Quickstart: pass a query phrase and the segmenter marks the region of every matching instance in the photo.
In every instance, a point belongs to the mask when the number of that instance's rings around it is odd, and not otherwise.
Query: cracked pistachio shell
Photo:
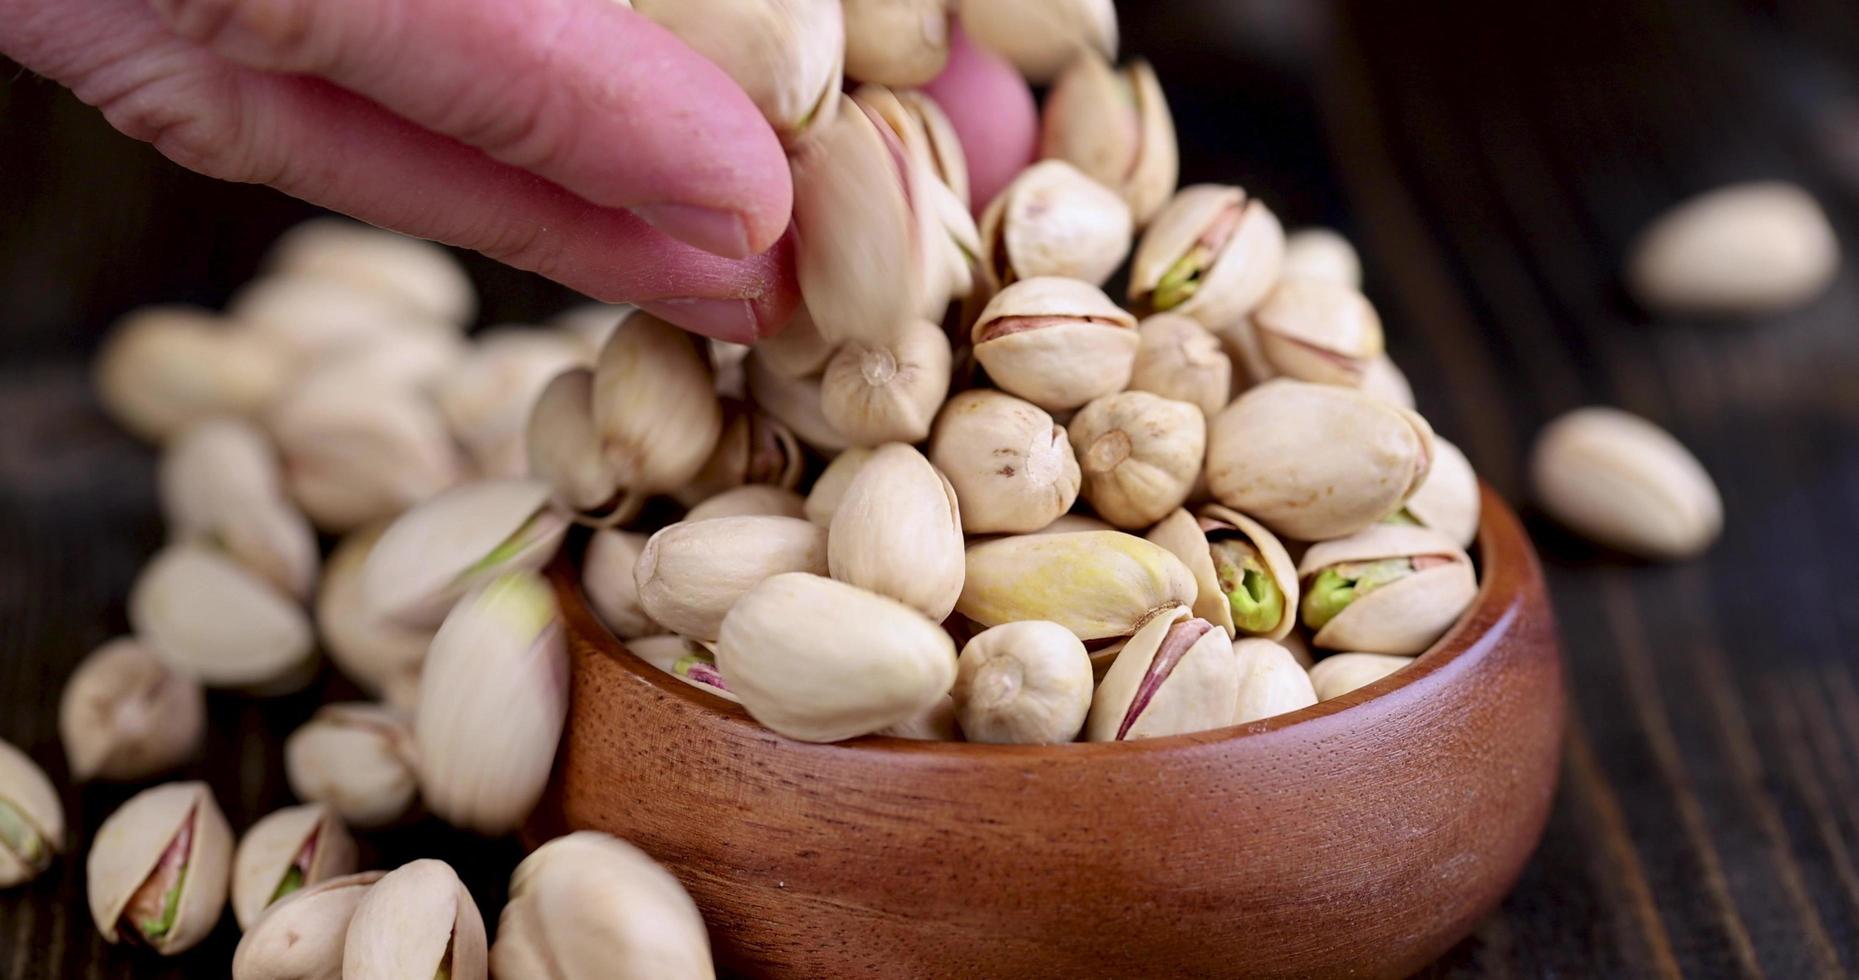
[[[1149,63],[1139,60],[1118,71],[1099,52],[1087,51],[1061,73],[1046,98],[1042,120],[1041,157],[1067,160],[1091,178],[1119,192],[1129,205],[1137,227],[1147,224],[1176,189],[1179,162],[1174,124],[1164,94]]]
[[[828,422],[856,445],[873,446],[888,442],[915,443],[927,437],[932,423],[948,392],[951,358],[949,340],[940,327],[925,320],[915,320],[889,342],[873,346],[855,341],[842,346],[830,361],[821,380],[821,411]]]
[[[135,633],[172,668],[209,686],[269,690],[290,687],[308,666],[315,647],[309,618],[294,601],[228,558],[201,546],[185,543],[168,545],[146,566],[131,590],[128,613]]]
[[[961,592],[965,561],[962,523],[955,489],[920,452],[908,445],[893,442],[877,449],[848,487],[831,521],[827,538],[828,567],[833,578],[908,604],[939,623],[948,616]]]
[[[632,0],[634,9],[667,29],[726,72],[750,98],[785,144],[793,142],[815,125],[825,124],[836,109],[845,45],[840,3],[832,0]]]
[[[1312,541],[1344,536],[1366,528],[1400,508],[1426,478],[1433,454],[1431,427],[1418,415],[1348,388],[1278,379],[1249,390],[1210,422],[1207,457],[1208,489],[1220,503],[1251,516],[1284,537]]]
[[[981,280],[989,295],[1018,280],[1043,276],[1071,278],[1101,286],[1123,262],[1130,252],[1132,225],[1129,207],[1119,195],[1063,160],[1045,160],[1027,168],[994,198],[983,214],[979,230]]]
[[[1082,473],[1082,495],[1095,511],[1111,524],[1130,529],[1146,528],[1185,502],[1202,468],[1206,444],[1206,420],[1194,405],[1139,391],[1126,391],[1097,398],[1076,413],[1067,430]]]
[[[919,255],[925,287],[922,312],[926,319],[939,320],[950,299],[969,295],[973,286],[973,264],[981,249],[979,233],[969,207],[966,164],[952,126],[933,101],[918,93],[898,93],[879,85],[863,85],[852,94],[854,102],[868,111],[874,120],[890,130],[917,180],[910,185],[914,210],[926,225],[927,250]]]
[[[1426,479],[1407,502],[1405,513],[1423,526],[1439,532],[1462,548],[1469,548],[1477,534],[1482,509],[1478,479],[1469,461],[1457,446],[1435,435],[1433,464]]]
[[[460,600],[436,634],[421,676],[419,700],[413,727],[421,795],[432,812],[453,825],[491,835],[513,832],[535,807],[550,773],[568,705],[568,654],[559,612],[551,586],[534,570],[508,572]]]
[[[809,521],[822,528],[828,527],[847,489],[859,471],[871,457],[875,450],[867,447],[853,447],[841,453],[831,461],[815,481],[807,496],[803,514]]]
[[[247,421],[231,417],[206,420],[189,428],[165,448],[158,470],[158,490],[171,533],[176,539],[199,542],[218,549],[285,593],[307,599],[317,576],[318,556],[316,536],[307,519],[285,498],[278,461],[263,433]]]
[[[959,722],[969,741],[1011,744],[1052,744],[1072,741],[1082,728],[1090,706],[1094,684],[1090,658],[1080,640],[1062,625],[1044,621],[1024,621],[998,625],[975,635],[961,650],[953,695]]]
[[[930,443],[930,459],[955,487],[965,531],[971,534],[1002,532],[1029,533],[1048,526],[1073,506],[1081,485],[1081,473],[1066,432],[1046,411],[1031,403],[996,391],[978,389],[960,393],[948,402],[936,423]]]
[[[904,145],[904,149],[926,173],[951,191],[956,202],[967,212],[971,204],[970,184],[965,154],[956,130],[936,101],[922,92],[908,89],[893,90],[868,84],[855,92],[855,97],[873,109],[890,127]]]
[[[784,378],[800,378],[821,373],[837,348],[836,344],[827,340],[821,335],[810,314],[804,306],[795,312],[787,326],[773,336],[758,342],[753,348],[753,357],[762,362],[765,369]]]
[[[1216,336],[1190,317],[1167,313],[1150,315],[1138,324],[1139,343],[1129,385],[1130,390],[1148,392],[1200,408],[1204,416],[1211,418],[1229,403],[1233,382],[1233,365]]]
[[[1003,288],[985,307],[973,328],[974,355],[1000,388],[1050,411],[1072,410],[1097,397],[1123,390],[1129,381],[1139,343],[1135,318],[1115,305],[1103,292],[1085,281],[1036,276]]]
[[[1318,647],[1400,655],[1417,654],[1428,648],[1454,624],[1476,597],[1477,579],[1469,558],[1451,539],[1421,526],[1377,525],[1349,537],[1314,543],[1300,561],[1299,575],[1304,581],[1305,606],[1310,605],[1313,580],[1324,570],[1340,564],[1426,557],[1443,559],[1444,563],[1414,572],[1359,594],[1317,630],[1311,641]]]
[[[324,650],[344,673],[370,694],[380,694],[398,675],[415,670],[424,659],[433,631],[430,627],[407,626],[374,611],[364,588],[363,570],[385,527],[375,524],[346,536],[330,554],[316,598],[315,619]]]
[[[891,737],[922,741],[964,741],[957,719],[955,703],[952,697],[936,699],[928,708],[909,719],[881,730],[877,734]]]
[[[411,732],[398,713],[377,705],[356,702],[326,705],[287,738],[284,752],[286,775],[293,794],[302,800],[328,803],[347,825],[365,829],[388,825],[403,816],[415,803],[418,787],[412,764],[413,740]]]
[[[828,567],[828,537],[825,529],[802,519],[774,516],[740,516],[671,524],[651,536],[635,564],[634,575],[640,606],[652,620],[666,629],[703,641],[715,641],[725,614],[742,595],[769,575],[800,571],[825,574]]]
[[[919,210],[928,230],[929,249],[922,256],[925,287],[922,311],[924,318],[940,322],[951,301],[969,296],[974,290],[974,268],[981,250],[979,232],[966,204],[931,174],[922,173],[918,181],[925,202]],[[922,170],[922,164],[912,164],[917,169]]]
[[[1125,643],[1094,693],[1083,735],[1087,741],[1127,741],[1222,728],[1235,724],[1238,660],[1227,634],[1207,621],[1191,618],[1186,608],[1175,608],[1153,616]]]
[[[353,911],[343,945],[343,980],[409,980],[443,976],[447,980],[484,980],[488,975],[488,946],[482,918],[471,895],[450,866],[439,860],[423,859],[408,863],[378,879],[364,894]]]
[[[1106,60],[1115,59],[1118,47],[1118,28],[1113,0],[961,0],[959,8],[962,26],[977,42],[1008,59],[1032,84],[1045,84],[1053,79],[1085,51],[1093,51]]]
[[[447,249],[434,243],[336,218],[315,218],[299,224],[284,233],[268,251],[266,266],[275,274],[339,280],[397,302],[410,314],[454,325],[468,324],[477,307],[473,286],[464,269]]]
[[[98,648],[77,667],[64,687],[59,708],[59,729],[73,780],[141,780],[172,768],[191,758],[199,748],[205,729],[204,696],[200,685],[190,677],[174,670],[135,637],[120,637]]]
[[[1338,653],[1327,657],[1309,669],[1309,676],[1318,700],[1326,701],[1378,681],[1410,665],[1417,658],[1371,653]]]
[[[745,362],[748,393],[753,403],[784,426],[803,443],[829,458],[850,447],[852,442],[834,427],[824,414],[822,379],[817,376],[789,378],[768,369],[756,351]]]
[[[572,368],[555,377],[542,391],[532,407],[524,439],[530,473],[550,486],[554,500],[579,513],[590,514],[616,508],[624,513],[630,507],[622,495],[620,463],[606,454],[593,415],[594,373],[587,368]]]
[[[1198,592],[1192,607],[1193,615],[1221,626],[1231,637],[1238,634],[1228,596],[1221,590],[1211,552],[1210,531],[1203,528],[1204,521],[1228,526],[1257,551],[1262,564],[1283,597],[1283,612],[1277,624],[1257,634],[1275,640],[1285,637],[1295,627],[1300,587],[1295,564],[1279,539],[1261,525],[1242,514],[1216,504],[1201,508],[1198,518],[1184,509],[1175,509],[1149,532],[1147,539],[1169,550],[1189,568],[1197,582]]]
[[[1646,558],[1668,560],[1688,558],[1704,551],[1717,538],[1722,526],[1722,503],[1711,477],[1694,456],[1671,435],[1643,418],[1613,408],[1587,407],[1562,415],[1539,434],[1531,456],[1531,478],[1537,500],[1560,522],[1591,540]]]
[[[0,890],[33,879],[48,867],[54,855],[63,850],[65,825],[62,805],[56,790],[39,766],[26,754],[8,742],[0,739]]]
[[[812,574],[786,573],[767,578],[743,596],[724,619],[717,648],[717,666],[752,717],[777,733],[802,741],[833,742],[873,733],[915,717],[949,692],[956,675],[956,652],[947,632],[914,608],[857,587]]]
[[[227,316],[247,330],[302,359],[319,360],[355,350],[381,335],[406,331],[457,332],[458,324],[441,322],[408,309],[402,299],[352,281],[327,275],[280,271],[251,281],[228,299]]]
[[[509,895],[499,923],[497,943],[491,951],[491,964],[499,980],[575,980],[598,977],[614,980],[710,980],[715,976],[705,925],[696,906],[677,879],[640,850],[619,839],[598,832],[582,831],[549,841],[520,863],[512,876]]]
[[[1410,411],[1414,410],[1416,405],[1413,390],[1405,375],[1389,356],[1384,354],[1366,363],[1358,389],[1364,393],[1383,401]]]
[[[1281,279],[1314,279],[1357,290],[1361,289],[1362,269],[1356,249],[1342,234],[1327,228],[1312,227],[1295,230],[1286,236]]]
[[[254,417],[288,387],[296,367],[286,350],[268,338],[235,328],[211,312],[183,306],[154,306],[133,311],[114,323],[97,356],[93,381],[103,406],[120,425],[147,440],[161,442],[200,420],[223,415]]]
[[[566,328],[550,329],[504,326],[479,334],[464,357],[436,382],[433,399],[448,427],[484,475],[510,477],[529,475],[529,462],[525,441],[532,408],[546,385],[563,371],[578,367],[592,367],[597,351],[589,351],[583,335]],[[622,317],[611,312],[600,319],[609,334]]]
[[[1652,310],[1670,313],[1748,315],[1783,312],[1815,298],[1836,278],[1840,264],[1839,240],[1820,204],[1804,189],[1785,182],[1765,181],[1729,185],[1684,201],[1655,219],[1631,248],[1626,277],[1636,299]]]
[[[634,573],[639,558],[649,538],[644,534],[604,528],[594,534],[588,545],[582,569],[583,589],[600,620],[622,640],[658,633],[661,629],[644,610],[640,603]]]
[[[621,485],[632,490],[652,492],[675,488],[693,479],[713,452],[722,430],[722,413],[708,359],[686,332],[650,314],[638,311],[624,320],[611,335],[596,364],[592,393],[593,417],[608,454],[619,467]]]
[[[253,824],[239,841],[232,860],[231,903],[241,930],[250,930],[269,906],[292,892],[354,872],[358,859],[356,842],[331,808],[321,803],[310,803],[274,811]],[[279,895],[293,876],[296,880],[290,892]],[[308,850],[308,863],[302,860]]]
[[[236,949],[232,966],[233,980],[341,980],[345,937],[354,912],[365,894],[386,872],[374,870],[328,879],[285,897],[271,907],[245,932]]]
[[[1236,186],[1205,184],[1183,188],[1155,217],[1137,248],[1132,263],[1128,296],[1132,302],[1153,310],[1193,317],[1211,330],[1224,330],[1253,309],[1279,280],[1284,248],[1283,227],[1265,203]]]
[[[790,489],[797,486],[807,463],[798,440],[786,425],[744,401],[732,399],[724,402],[724,425],[715,449],[701,471],[687,484],[674,491],[673,496],[687,506],[694,506],[723,492],[746,486],[761,486],[772,489]]]
[[[1354,289],[1319,280],[1289,278],[1280,282],[1251,314],[1249,322],[1236,329],[1251,329],[1266,370],[1270,375],[1351,387],[1360,387],[1369,364],[1383,355],[1383,337],[1380,319],[1370,302]]]
[[[1238,698],[1234,724],[1244,724],[1298,710],[1316,704],[1318,699],[1310,677],[1290,649],[1273,640],[1255,637],[1236,640],[1232,646],[1238,663]]]
[[[626,641],[626,649],[643,661],[695,688],[731,702],[740,703],[740,699],[728,689],[727,682],[716,668],[715,657],[710,647],[698,641],[673,634],[661,634],[636,638]]]
[[[779,516],[805,519],[805,499],[796,491],[785,487],[767,484],[745,484],[721,492],[698,503],[688,511],[686,519],[692,521],[734,516]]]
[[[460,597],[509,571],[541,568],[556,554],[569,522],[548,506],[549,487],[535,479],[476,480],[453,488],[418,505],[390,523],[367,557],[361,576],[369,609],[373,614],[412,626],[431,626],[445,617]]]
[[[233,844],[232,832],[209,787],[203,782],[173,782],[147,789],[130,798],[103,822],[91,844],[86,866],[87,896],[94,923],[108,943],[141,942],[165,957],[193,948],[213,931],[226,904]],[[161,936],[133,939],[123,930],[137,928],[122,921],[135,913],[130,907],[139,890],[162,870],[163,858],[186,828],[187,845],[180,858],[177,899],[169,928]]]
[[[1052,620],[1086,641],[1130,634],[1159,610],[1193,604],[1198,590],[1191,571],[1169,551],[1147,540],[1119,531],[1087,531],[1068,533],[1019,535],[975,544],[968,548],[964,588],[955,610],[984,627],[1025,620]]]
[[[845,39],[845,75],[861,81],[899,87],[921,86],[936,77],[948,62],[950,39],[950,0],[843,0]]]

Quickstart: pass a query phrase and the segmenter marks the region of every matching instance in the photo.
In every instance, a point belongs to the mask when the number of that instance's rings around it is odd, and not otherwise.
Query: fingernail
[[[744,258],[751,254],[745,223],[739,215],[698,206],[672,203],[645,204],[633,208],[634,213],[661,231],[688,244],[727,258]]]
[[[722,340],[746,344],[753,344],[758,337],[757,320],[752,304],[745,300],[699,299],[673,299],[641,303],[641,307],[656,316],[697,333]]]

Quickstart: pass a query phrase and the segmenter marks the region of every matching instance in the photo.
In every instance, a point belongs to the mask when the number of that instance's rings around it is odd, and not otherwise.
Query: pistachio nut
[[[786,326],[773,336],[760,341],[752,349],[753,357],[762,362],[765,369],[784,378],[797,378],[820,375],[838,346],[822,336],[805,306],[797,310]]]
[[[457,332],[458,324],[437,321],[409,310],[401,298],[340,278],[280,271],[252,281],[234,293],[227,303],[227,316],[246,330],[301,359],[315,361],[351,351],[382,335],[404,331]]]
[[[1251,388],[1210,422],[1206,468],[1209,489],[1218,502],[1255,518],[1282,535],[1307,542],[1354,534],[1399,509],[1427,477],[1433,453],[1432,429],[1419,415],[1346,388],[1282,379]]]
[[[1243,724],[1302,709],[1318,702],[1310,676],[1288,648],[1270,639],[1251,637],[1234,641],[1233,648],[1238,664],[1238,699],[1234,724]]]
[[[1118,28],[1113,0],[962,0],[959,7],[961,25],[977,42],[1007,58],[1032,83],[1043,84],[1051,81],[1084,51],[1093,51],[1106,59],[1115,59],[1118,46]]]
[[[638,309],[630,304],[615,304],[587,302],[566,309],[546,320],[547,326],[572,336],[579,341],[587,364],[592,364],[619,323]],[[546,335],[549,331],[534,331]]]
[[[401,674],[416,671],[425,658],[433,628],[408,626],[377,613],[365,595],[363,570],[386,526],[372,525],[345,536],[328,558],[315,603],[315,622],[323,647],[343,673],[369,693],[379,695]]]
[[[622,487],[650,493],[675,488],[694,478],[714,450],[721,433],[722,414],[708,360],[684,331],[651,314],[640,312],[626,318],[607,341],[595,368],[592,398],[593,416],[607,454],[619,466]]]
[[[726,613],[741,596],[765,578],[784,572],[802,571],[825,574],[828,567],[828,536],[825,529],[801,519],[771,516],[741,516],[671,524],[652,535],[637,560],[634,572],[639,605],[654,622],[681,635],[714,642]]]
[[[1196,406],[1140,391],[1127,391],[1098,397],[1078,412],[1067,429],[1082,472],[1082,495],[1099,515],[1114,525],[1126,528],[1147,527],[1183,504],[1201,470],[1206,442],[1206,421]]]
[[[911,92],[912,101],[883,86],[867,84],[853,93],[853,101],[892,133],[917,179],[908,185],[913,196],[910,202],[924,228],[927,249],[918,255],[925,289],[921,313],[925,318],[939,321],[951,298],[968,296],[973,286],[973,268],[981,249],[978,229],[969,208],[965,160],[953,172],[959,186],[948,177],[962,153],[953,128],[931,100]],[[933,146],[928,126],[940,123],[940,141]]]
[[[396,672],[388,676],[382,684],[381,703],[404,719],[412,720],[417,715],[420,681],[424,664]]]
[[[1274,641],[1287,650],[1303,669],[1307,671],[1315,664],[1316,660],[1311,650],[1309,640],[1302,631],[1294,631]]]
[[[1031,532],[1045,527],[1071,507],[1078,496],[1082,476],[1066,433],[1047,412],[1028,402],[993,390],[977,389],[958,394],[947,403],[936,422],[930,442],[929,458],[955,488],[966,533]]]
[[[716,665],[715,654],[703,643],[673,634],[660,634],[627,640],[626,649],[642,660],[692,686],[729,701],[740,703],[740,699],[731,691]]]
[[[1298,570],[1303,581],[1302,620],[1314,632],[1313,643],[1320,647],[1402,655],[1421,653],[1442,635],[1469,606],[1477,593],[1477,579],[1468,556],[1451,540],[1435,531],[1415,526],[1377,525],[1354,535],[1315,544],[1304,554]]]
[[[984,627],[1025,620],[1049,620],[1061,624],[1085,641],[1128,635],[1161,610],[1193,604],[1198,592],[1194,576],[1180,560],[1158,544],[1116,530],[1020,535],[973,544],[968,548],[964,586],[955,610]]]
[[[1137,248],[1132,264],[1128,296],[1132,302],[1156,312],[1172,312],[1192,317],[1213,331],[1227,328],[1253,309],[1279,279],[1284,247],[1283,227],[1265,204],[1236,186],[1204,184],[1181,189],[1155,217]]]
[[[970,741],[1013,744],[1052,744],[1072,741],[1082,728],[1091,703],[1093,684],[1091,661],[1082,642],[1065,627],[1048,621],[1023,621],[994,626],[971,638],[961,651],[953,695],[961,728]]]
[[[165,956],[182,953],[204,940],[217,924],[226,903],[233,843],[231,831],[209,787],[203,782],[176,782],[153,787],[131,797],[104,821],[92,842],[86,869],[88,901],[95,925],[107,942],[144,945]]]
[[[947,617],[961,592],[965,564],[962,522],[954,488],[916,448],[893,442],[877,449],[851,482],[833,516],[826,542],[828,566],[833,578],[906,603],[938,622]]]
[[[965,154],[956,130],[936,101],[918,90],[887,88],[881,85],[864,85],[854,92],[855,99],[872,110],[895,134],[906,152],[935,182],[947,187],[964,213],[970,210],[971,197]]]
[[[377,705],[356,702],[326,705],[287,738],[284,751],[286,775],[292,791],[301,800],[328,803],[347,825],[365,829],[389,825],[407,813],[417,799],[418,783],[412,767],[413,736],[398,713]]]
[[[913,320],[891,340],[878,345],[855,341],[843,345],[830,361],[821,380],[821,411],[828,423],[857,445],[875,446],[887,442],[915,443],[927,437],[932,423],[947,394],[950,379],[951,355],[948,337],[939,326],[924,320]]]
[[[772,731],[801,741],[832,742],[869,734],[914,718],[950,691],[956,672],[956,648],[941,627],[910,606],[838,581],[806,573],[784,573],[767,578],[744,595],[724,617],[717,648],[717,666],[750,714]]]
[[[1426,479],[1393,519],[1394,523],[1415,523],[1439,532],[1462,548],[1469,548],[1477,534],[1481,510],[1481,498],[1478,479],[1465,455],[1454,444],[1436,435],[1433,464]]]
[[[508,833],[520,825],[538,800],[550,773],[568,705],[568,655],[560,615],[551,586],[533,570],[510,571],[460,600],[437,632],[422,672],[414,730],[421,793],[428,807],[448,823],[487,834]]]
[[[1362,287],[1362,268],[1356,249],[1343,235],[1331,229],[1320,227],[1307,227],[1291,232],[1286,236],[1281,279],[1315,279],[1358,290]]]
[[[1820,204],[1802,187],[1779,181],[1758,181],[1725,186],[1685,201],[1656,218],[1631,248],[1626,277],[1635,297],[1651,310],[1673,313],[1752,315],[1782,312],[1805,303],[1824,291],[1837,275],[1841,262],[1838,238]]]
[[[1099,518],[1083,514],[1068,513],[1060,515],[1047,525],[1029,533],[1038,534],[1057,534],[1084,531],[1116,531],[1113,526]]]
[[[232,966],[232,980],[341,980],[345,937],[354,912],[366,892],[386,873],[376,870],[336,877],[306,887],[276,902],[246,930],[236,949]]]
[[[805,518],[805,499],[797,491],[777,485],[750,483],[725,490],[698,503],[687,512],[686,521],[698,521],[731,516],[776,516]]]
[[[851,441],[828,421],[823,411],[823,380],[817,376],[790,378],[768,369],[757,350],[750,355],[745,363],[748,391],[751,401],[808,446],[829,458],[853,445]]]
[[[202,421],[186,430],[166,447],[158,467],[158,489],[171,534],[178,540],[199,542],[218,549],[283,592],[301,599],[307,598],[316,579],[318,563],[317,541],[308,520],[285,498],[278,461],[262,432],[244,419],[225,417]]]
[[[643,495],[623,492],[621,464],[607,455],[593,416],[593,372],[586,368],[570,368],[554,378],[535,400],[523,440],[528,457],[528,472],[551,486],[554,500],[573,511],[603,520],[610,515],[619,522],[630,519],[644,503]]]
[[[725,421],[715,449],[701,471],[688,483],[672,492],[674,497],[688,506],[694,506],[720,493],[734,488],[758,485],[778,489],[791,489],[799,483],[806,461],[798,440],[786,425],[744,401],[730,399],[723,403]]]
[[[744,364],[752,346],[708,337],[705,344],[714,379],[714,388],[720,398],[741,400],[746,397],[746,375]]]
[[[592,366],[598,349],[590,353],[585,335],[566,329],[499,327],[480,334],[467,354],[436,383],[434,401],[453,435],[463,445],[483,476],[514,477],[529,475],[526,434],[535,402],[549,382],[567,369]],[[609,335],[622,317],[611,313],[600,319]]]
[[[364,893],[353,911],[343,943],[343,980],[483,980],[488,977],[488,946],[483,922],[473,897],[450,866],[441,861],[423,858],[401,866],[380,878]]]
[[[1198,518],[1178,508],[1156,525],[1147,538],[1177,556],[1193,573],[1199,588],[1192,612],[1222,627],[1229,635],[1262,636],[1276,640],[1288,634],[1296,623],[1299,587],[1295,564],[1280,541],[1261,525],[1242,514],[1216,504],[1201,508]]]
[[[552,840],[531,853],[515,870],[490,957],[492,967],[499,980],[563,980],[602,976],[616,980],[711,980],[715,977],[705,925],[695,904],[676,878],[631,844],[598,832],[582,831]]]
[[[1586,407],[1561,416],[1540,433],[1531,454],[1531,478],[1537,500],[1562,524],[1595,541],[1644,558],[1671,560],[1693,557],[1708,548],[1722,530],[1722,503],[1712,478],[1695,457],[1668,433],[1643,418],[1612,408]]]
[[[921,741],[942,741],[947,742],[964,740],[957,721],[955,703],[952,697],[946,696],[935,701],[926,709],[909,719],[880,730],[877,734],[890,737]]]
[[[1081,280],[1100,287],[1128,257],[1133,227],[1128,204],[1116,193],[1063,160],[1045,160],[1024,170],[994,198],[983,214],[979,230],[981,280],[988,296],[1021,279],[1050,276]]]
[[[861,81],[900,87],[921,86],[940,74],[949,57],[950,0],[843,0],[845,39],[845,74]]]
[[[398,301],[409,314],[461,326],[472,320],[477,304],[472,284],[459,262],[443,246],[337,218],[316,218],[297,225],[280,237],[268,252],[266,265],[275,274],[338,280]]]
[[[317,363],[317,368],[365,379],[368,384],[413,389],[430,393],[457,368],[471,348],[458,333],[435,329],[393,331],[359,341],[355,346],[327,355]]]
[[[308,618],[300,607],[240,565],[201,545],[183,543],[166,546],[145,568],[130,591],[128,616],[136,634],[171,667],[212,687],[244,688],[267,692],[289,689],[307,679],[315,644]]]
[[[1139,343],[1129,385],[1131,390],[1148,392],[1200,408],[1204,416],[1211,418],[1229,403],[1233,387],[1233,365],[1217,337],[1191,317],[1161,312],[1145,318],[1138,325]]]
[[[356,844],[348,830],[330,807],[317,802],[276,810],[256,822],[240,839],[233,855],[230,901],[241,930],[250,930],[269,906],[307,887],[354,872],[358,860]]]
[[[749,0],[633,0],[634,9],[667,29],[726,72],[745,91],[785,144],[801,138],[811,127],[828,121],[836,106],[845,45],[840,5],[836,0]]]
[[[1139,60],[1118,71],[1097,51],[1085,51],[1058,76],[1046,99],[1042,123],[1041,157],[1067,160],[1095,180],[1121,194],[1130,207],[1136,226],[1146,225],[1176,189],[1179,164],[1175,128],[1164,94],[1149,63]]]
[[[141,437],[158,443],[199,420],[222,415],[255,417],[285,389],[295,373],[289,354],[269,339],[229,328],[221,318],[204,310],[177,306],[157,306],[134,310],[113,324],[97,356],[94,383],[102,405],[119,424]]]
[[[1416,657],[1368,653],[1338,653],[1324,658],[1308,671],[1317,699],[1326,701],[1366,686],[1392,674],[1411,664]]]
[[[59,729],[73,780],[141,780],[180,765],[198,751],[205,729],[204,695],[197,681],[172,669],[145,644],[133,637],[120,637],[100,647],[81,662],[64,686],[59,708]]]
[[[1383,401],[1410,411],[1414,410],[1416,404],[1412,388],[1405,375],[1386,353],[1366,363],[1358,388],[1364,393]]]
[[[1359,388],[1370,363],[1383,356],[1383,336],[1379,316],[1364,296],[1350,288],[1311,278],[1281,280],[1245,322],[1236,325],[1234,329],[1252,332],[1261,365],[1252,369],[1262,377],[1283,377]]]
[[[1234,648],[1226,634],[1211,622],[1191,617],[1186,608],[1178,607],[1153,617],[1124,644],[1093,696],[1084,732],[1088,741],[1126,741],[1221,728],[1236,724],[1238,663]]]
[[[0,890],[32,879],[47,869],[53,858],[64,846],[64,813],[58,794],[45,774],[29,756],[6,741],[0,739]]]
[[[854,447],[846,450],[833,459],[816,479],[806,498],[804,516],[817,526],[824,528],[829,526],[847,488],[876,450],[865,447]]]
[[[1074,409],[1099,396],[1123,390],[1129,381],[1139,343],[1135,318],[1118,307],[1097,288],[1083,281],[1037,276],[1014,283],[993,296],[973,326],[974,355],[1000,388],[1051,412]]]
[[[634,573],[639,557],[647,543],[648,535],[611,529],[596,531],[588,545],[582,568],[582,585],[589,602],[603,623],[621,639],[630,639],[659,632],[660,628],[644,610],[640,603]]]
[[[549,488],[539,480],[479,480],[462,484],[423,502],[390,523],[366,558],[361,577],[368,610],[374,615],[415,627],[436,625],[463,595],[510,570],[539,568],[548,563],[559,547],[569,522],[548,506]]]

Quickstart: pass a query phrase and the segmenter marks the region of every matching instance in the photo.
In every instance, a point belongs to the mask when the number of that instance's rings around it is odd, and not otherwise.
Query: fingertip
[[[962,143],[970,177],[972,207],[977,213],[984,209],[994,196],[1037,157],[1038,111],[1030,88],[1015,68],[1002,57],[972,42],[957,24],[952,26],[950,59],[943,72],[923,88],[947,114]]]

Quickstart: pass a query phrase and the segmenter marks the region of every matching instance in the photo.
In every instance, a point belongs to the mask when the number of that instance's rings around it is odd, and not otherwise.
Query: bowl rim
[[[1130,741],[1027,745],[927,740],[872,734],[839,742],[817,743],[789,738],[764,727],[741,706],[674,677],[638,657],[594,613],[573,563],[558,559],[552,571],[567,630],[596,652],[668,696],[683,699],[690,708],[711,713],[716,724],[741,727],[744,736],[772,742],[791,750],[952,757],[971,765],[979,758],[1020,765],[1032,760],[1075,759],[1094,753],[1159,753],[1191,746],[1235,742],[1327,718],[1409,688],[1490,647],[1486,640],[1503,632],[1515,618],[1532,580],[1540,576],[1531,544],[1519,518],[1489,485],[1479,480],[1481,505],[1475,555],[1480,571],[1477,594],[1456,622],[1412,663],[1365,686],[1297,710],[1233,726]]]

